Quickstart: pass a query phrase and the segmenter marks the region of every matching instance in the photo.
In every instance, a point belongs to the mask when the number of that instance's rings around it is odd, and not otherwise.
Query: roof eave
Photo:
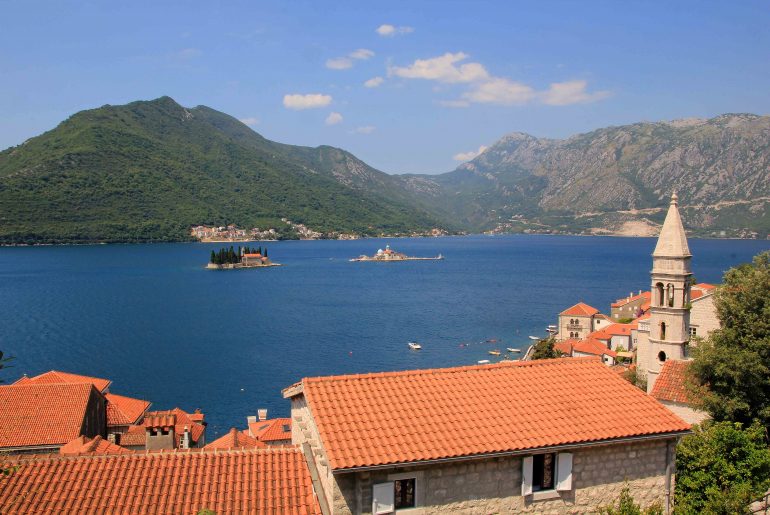
[[[332,474],[340,474],[406,467],[429,465],[462,461],[526,455],[570,450],[574,449],[643,441],[677,438],[693,433],[691,429],[686,430],[618,438],[552,446],[488,453],[484,453],[451,457],[376,465],[332,469]]]

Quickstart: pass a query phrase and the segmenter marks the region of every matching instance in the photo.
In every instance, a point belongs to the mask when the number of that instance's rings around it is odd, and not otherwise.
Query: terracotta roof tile
[[[618,354],[607,347],[607,344],[597,339],[588,338],[576,342],[573,346],[573,353],[576,352],[598,356],[606,355],[615,358]]]
[[[0,447],[21,447],[65,444],[80,435],[88,404],[92,395],[100,396],[91,383],[69,384],[58,383],[52,384],[27,384],[0,386]]]
[[[581,302],[577,304],[560,313],[560,315],[573,316],[592,316],[599,313],[599,310],[591,306]]]
[[[92,439],[84,436],[80,436],[64,445],[59,450],[60,454],[65,455],[94,454],[120,454],[131,453],[131,451],[102,438],[98,435]]]
[[[33,377],[23,377],[13,384],[45,384],[62,383],[73,384],[90,383],[94,385],[100,392],[104,392],[112,383],[110,380],[99,378],[69,373],[60,371],[53,370]]]
[[[230,449],[253,448],[263,448],[267,446],[255,438],[249,435],[244,431],[239,431],[232,427],[228,433],[206,445],[203,449]]]
[[[706,283],[699,283],[695,285],[692,287],[708,291],[716,289],[716,286],[712,284]]]
[[[579,340],[573,338],[554,343],[554,348],[559,351],[566,356],[571,356],[572,354],[573,345]]]
[[[146,431],[144,426],[133,425],[128,428],[127,432],[119,434],[120,446],[146,446]]]
[[[667,360],[664,364],[654,385],[650,395],[658,400],[689,404],[690,402],[686,386],[686,374],[691,362],[687,361]]]
[[[149,401],[142,400],[109,393],[105,395],[107,402],[107,425],[109,426],[137,424],[151,404]]]
[[[331,467],[335,470],[532,449],[559,445],[604,441],[633,436],[669,434],[688,430],[690,426],[656,401],[612,371],[596,358],[567,358],[526,362],[509,362],[479,366],[309,378],[302,380],[302,390],[284,390],[285,396],[304,395],[316,423]],[[613,402],[607,402],[607,392],[612,392]]]
[[[233,451],[216,451],[145,453],[93,456],[16,458],[19,469],[4,479],[0,493],[0,503],[4,514],[102,513],[194,514],[205,508],[220,514],[231,513],[259,513],[305,515],[321,513],[304,457],[297,447],[276,448]]]
[[[270,442],[270,441],[291,440],[291,418],[278,418],[274,419],[249,423],[249,432],[261,441]]]
[[[615,302],[611,304],[611,307],[621,307],[629,303],[641,299],[639,298],[647,299],[651,299],[651,291],[646,291],[639,294],[635,295],[621,299],[619,299]]]

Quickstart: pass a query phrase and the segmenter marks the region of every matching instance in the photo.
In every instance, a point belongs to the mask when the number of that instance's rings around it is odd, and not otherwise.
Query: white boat
[[[529,339],[534,341],[538,341],[542,338],[538,338],[540,337],[530,335],[529,338]]]
[[[498,350],[492,350],[487,352],[489,353],[488,354],[495,356],[500,356],[501,354],[502,353]]]
[[[521,350],[517,348],[507,348],[507,351],[513,353],[521,353]]]
[[[422,348],[420,344],[415,342],[409,342],[408,345],[412,350],[419,350]]]
[[[484,360],[480,360],[476,363],[481,364],[489,364],[490,362],[490,360],[486,359]]]

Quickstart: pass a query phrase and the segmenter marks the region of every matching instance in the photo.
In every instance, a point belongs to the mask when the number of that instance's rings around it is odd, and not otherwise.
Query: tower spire
[[[670,205],[658,239],[657,244],[653,253],[653,257],[687,257],[691,256],[688,245],[686,235],[678,209],[678,197],[676,192],[672,193]]]

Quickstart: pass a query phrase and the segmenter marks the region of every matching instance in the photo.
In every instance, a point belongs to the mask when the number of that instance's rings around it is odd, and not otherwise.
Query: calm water
[[[508,347],[527,348],[529,334],[542,335],[547,324],[556,323],[556,314],[580,299],[608,313],[610,301],[648,287],[654,239],[534,236],[478,237],[391,240],[394,249],[413,255],[432,256],[442,252],[447,260],[435,262],[351,263],[347,259],[384,247],[386,240],[279,242],[267,243],[272,259],[287,265],[279,268],[217,272],[202,269],[214,244],[181,244],[0,248],[0,349],[16,358],[13,368],[1,372],[5,380],[57,369],[113,379],[113,392],[152,400],[154,409],[202,407],[208,418],[210,439],[233,426],[245,428],[245,417],[266,406],[271,416],[288,416],[289,407],[279,390],[306,376],[471,364],[488,357],[487,350]],[[719,282],[724,270],[770,247],[768,241],[690,240],[694,273],[699,281]],[[409,351],[406,344],[412,340],[421,342],[423,351]],[[500,343],[479,343],[494,338]]]

